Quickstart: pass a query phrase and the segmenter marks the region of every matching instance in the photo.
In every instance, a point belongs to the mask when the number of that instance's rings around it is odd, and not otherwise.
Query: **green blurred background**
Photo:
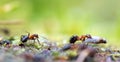
[[[71,35],[75,34],[80,35],[85,34],[89,34],[104,37],[107,39],[109,44],[116,45],[120,46],[119,36],[120,38],[120,3],[119,5],[120,0],[0,0],[0,28],[6,28],[10,30],[13,36],[14,35],[20,35],[24,33],[25,35],[25,31],[27,31],[33,33],[38,33],[43,35],[47,35],[48,38],[57,39],[63,39],[67,38],[68,39]]]

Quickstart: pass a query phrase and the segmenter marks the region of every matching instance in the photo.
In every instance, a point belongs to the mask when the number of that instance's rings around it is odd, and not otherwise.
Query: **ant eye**
[[[72,36],[70,39],[70,43],[75,43],[77,40],[78,36],[76,35]]]

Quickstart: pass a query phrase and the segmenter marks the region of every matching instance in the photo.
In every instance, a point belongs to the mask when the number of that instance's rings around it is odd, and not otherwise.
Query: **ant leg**
[[[30,32],[26,31],[27,34],[28,32],[28,36],[30,36]]]
[[[37,39],[39,45],[41,45],[39,40]]]
[[[34,43],[35,45],[35,41],[34,39]]]

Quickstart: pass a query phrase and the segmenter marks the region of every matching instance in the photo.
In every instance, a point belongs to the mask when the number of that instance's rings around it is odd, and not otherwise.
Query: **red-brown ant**
[[[91,34],[85,34],[87,35],[83,35],[79,36],[75,35],[70,38],[70,43],[74,43],[79,40],[80,40],[85,43],[94,43],[95,44],[106,43],[106,40],[100,37],[94,36],[89,35]]]
[[[85,49],[88,45],[87,44],[89,43],[98,44],[102,43],[106,43],[106,40],[100,37],[92,36],[89,34],[85,34],[87,35],[82,35],[80,36],[74,35],[71,37],[69,43],[70,41],[70,44],[66,44],[61,50],[61,51],[65,51],[70,49],[74,49],[77,48],[75,49],[79,48],[79,44],[75,44],[75,42],[79,40],[82,41],[82,44],[80,44],[80,49]],[[88,43],[86,44],[84,43]]]
[[[84,39],[91,38],[91,35],[87,34],[88,35],[84,35],[80,36],[74,35],[71,37],[69,43],[70,41],[70,44],[66,44],[62,49],[62,51],[64,51],[72,48],[73,49],[77,47],[79,45],[74,44],[75,42],[79,40],[84,41],[86,40]]]
[[[88,35],[80,35],[82,36],[73,35],[70,39],[70,43],[74,43],[79,40],[84,41],[86,40],[84,39],[91,38],[92,38],[91,35],[87,34]]]
[[[27,42],[29,40],[34,40],[34,43],[36,39],[37,40],[40,46],[40,43],[38,39],[39,38],[38,34],[32,34],[28,33],[28,35],[21,35],[21,37],[20,41],[23,43]]]

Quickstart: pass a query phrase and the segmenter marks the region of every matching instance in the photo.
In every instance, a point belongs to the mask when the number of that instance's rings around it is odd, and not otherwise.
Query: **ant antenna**
[[[24,32],[28,33],[28,36],[30,36],[30,32],[26,31]]]

